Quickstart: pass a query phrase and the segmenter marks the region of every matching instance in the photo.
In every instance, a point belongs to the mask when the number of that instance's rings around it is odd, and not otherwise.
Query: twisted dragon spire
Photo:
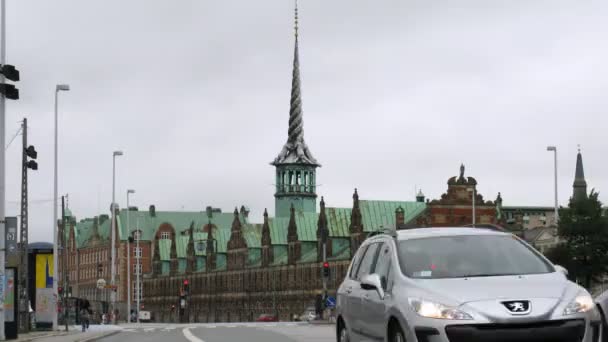
[[[298,34],[299,29],[297,0],[296,0],[295,11],[295,41],[292,80],[289,122],[288,139],[281,152],[273,162],[273,165],[293,163],[297,163],[310,164],[320,166],[309,150],[304,140],[303,121],[303,115],[301,93],[301,85],[299,59]]]

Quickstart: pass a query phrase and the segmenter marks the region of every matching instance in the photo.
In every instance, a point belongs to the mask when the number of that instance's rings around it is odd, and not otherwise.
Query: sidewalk
[[[33,332],[26,334],[20,334],[18,339],[13,341],[20,342],[27,342],[31,341],[40,342],[90,342],[122,332],[122,328],[114,325],[91,325],[87,331],[83,333],[81,330],[81,326],[70,326],[68,332],[64,331],[49,331]]]

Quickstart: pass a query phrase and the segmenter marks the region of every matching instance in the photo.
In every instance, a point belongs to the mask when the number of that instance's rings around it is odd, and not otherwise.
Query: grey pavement
[[[97,340],[120,332],[122,328],[118,326],[108,325],[92,325],[86,332],[82,332],[80,326],[70,326],[68,332],[60,331],[36,332],[28,334],[20,334],[16,342],[87,342]]]
[[[306,342],[310,341],[335,342],[335,325],[314,325],[306,323],[229,323],[207,324],[158,324],[122,325],[120,333],[98,340],[102,342],[157,342],[165,341],[176,342],[237,342],[241,341],[250,342]]]

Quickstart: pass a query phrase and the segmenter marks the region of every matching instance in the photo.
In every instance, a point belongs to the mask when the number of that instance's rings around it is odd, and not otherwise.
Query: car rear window
[[[513,275],[536,274],[555,272],[553,266],[542,258],[528,246],[513,236],[505,235],[463,235],[459,236],[444,236],[405,240],[398,242],[398,252],[402,273],[411,278],[422,278],[427,279]]]

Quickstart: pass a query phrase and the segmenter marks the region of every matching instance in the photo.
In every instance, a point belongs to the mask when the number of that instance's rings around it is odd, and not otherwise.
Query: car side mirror
[[[555,270],[562,273],[567,277],[568,275],[568,270],[565,268],[559,265],[554,265]]]
[[[380,276],[377,274],[369,274],[365,276],[364,276],[361,281],[361,288],[365,290],[373,290],[377,291],[381,299],[384,299],[384,291],[382,285]]]

